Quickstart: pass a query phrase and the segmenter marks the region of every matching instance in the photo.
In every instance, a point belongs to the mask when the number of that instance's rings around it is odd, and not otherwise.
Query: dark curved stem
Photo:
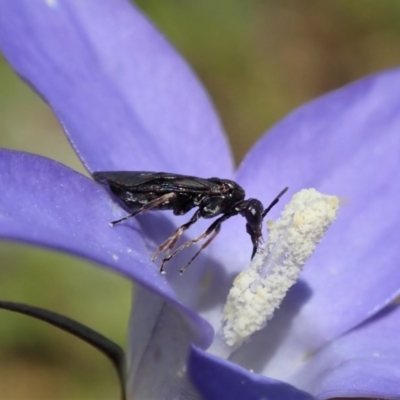
[[[108,357],[116,369],[121,388],[121,399],[126,400],[125,379],[125,354],[122,348],[118,345],[104,336],[84,325],[74,320],[54,312],[25,304],[0,300],[0,308],[26,315],[48,323],[73,335],[91,345]]]

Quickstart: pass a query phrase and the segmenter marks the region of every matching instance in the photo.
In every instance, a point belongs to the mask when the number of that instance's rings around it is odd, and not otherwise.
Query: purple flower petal
[[[222,359],[211,355],[193,347],[189,359],[189,373],[193,383],[204,398],[208,400],[258,400],[262,399],[285,400],[313,400],[312,396],[286,383],[263,377]]]
[[[307,364],[295,379],[295,381],[321,399],[344,397],[398,399],[400,392],[400,348],[399,344],[400,330],[400,306],[389,306],[373,318],[361,326],[323,348],[311,357]]]
[[[129,366],[127,388],[129,399],[197,399],[198,395],[187,375],[187,359],[193,339],[193,333],[186,320],[175,308],[147,290],[140,287],[135,287],[132,312],[131,314],[128,353],[127,357]]]
[[[399,355],[394,351],[399,312],[385,313],[306,358],[294,359],[293,354],[301,356],[354,327],[388,303],[400,290],[400,273],[395,268],[399,260],[397,196],[400,186],[397,176],[400,163],[398,152],[400,142],[398,110],[400,82],[399,70],[366,79],[303,107],[274,128],[252,151],[239,170],[238,177],[250,196],[259,197],[266,203],[287,184],[293,190],[310,186],[348,199],[336,225],[317,251],[294,290],[279,312],[284,318],[275,320],[248,345],[239,350],[250,356],[256,350],[264,358],[250,360],[264,373],[272,365],[280,376],[291,374],[291,382],[318,395],[322,399],[335,396],[357,396],[394,397],[398,395]],[[89,170],[124,169],[170,170],[203,176],[216,175],[230,177],[231,162],[221,128],[207,97],[188,68],[141,14],[125,0],[88,0],[6,1],[0,0],[0,45],[10,63],[50,104]],[[210,343],[212,333],[209,325],[197,315],[178,303],[170,287],[150,262],[137,220],[111,230],[107,225],[112,214],[116,220],[123,213],[98,186],[88,179],[46,159],[25,154],[0,151],[0,185],[4,193],[0,199],[0,237],[54,248],[84,257],[125,275],[141,284],[131,322],[139,341],[132,344],[129,390],[136,397],[190,397],[194,394],[184,370],[188,347],[193,341],[202,347]],[[262,377],[194,348],[189,357],[189,375],[200,393],[208,399],[238,398],[311,399],[310,395],[285,383]],[[225,231],[211,250],[224,264],[229,273],[243,268],[250,254],[250,241],[243,228],[244,222],[237,218],[224,224]],[[294,298],[306,287],[307,293],[296,309]],[[225,276],[218,292],[225,293],[230,277]],[[139,306],[148,297],[154,301],[153,308]],[[386,346],[381,334],[388,330],[392,333]],[[270,332],[268,345],[260,352],[260,345]],[[156,374],[153,368],[155,358],[160,360]],[[246,365],[240,355],[235,359]],[[380,388],[379,378],[386,380]]]
[[[6,58],[18,74],[38,91],[50,105],[79,155],[89,170],[164,170],[204,176],[220,175],[229,177],[232,173],[232,162],[221,126],[207,95],[190,69],[162,36],[142,14],[126,0],[43,0],[39,1],[23,0],[1,0],[0,5],[0,46]]]
[[[141,231],[136,221],[132,220],[123,226],[112,228],[109,225],[110,218],[119,218],[124,213],[112,201],[103,189],[91,180],[58,163],[45,158],[25,153],[4,150],[0,150],[0,189],[2,193],[0,197],[0,235],[2,239],[14,240],[55,249],[85,258],[124,275],[163,297],[182,312],[188,320],[188,329],[196,330],[198,337],[193,340],[201,342],[200,346],[208,346],[212,337],[212,331],[209,325],[196,314],[178,303],[174,293],[164,278],[160,275],[156,266],[150,262],[148,252],[144,244]]]
[[[220,125],[206,94],[190,70],[165,40],[137,10],[124,0],[86,1],[29,1],[17,0],[13,2],[0,2],[0,44],[7,58],[16,71],[45,97],[63,124],[73,144],[90,170],[132,169],[175,171],[203,176],[218,175],[229,177],[232,173],[230,157]],[[159,245],[175,228],[168,220],[181,225],[182,219],[176,220],[166,213],[158,218],[143,217],[146,236]],[[168,278],[178,292],[180,300],[192,304],[197,301],[198,276],[204,272],[196,266],[195,273],[186,273],[184,286],[181,277],[169,273]],[[208,223],[199,221],[189,234],[194,236]],[[199,264],[205,259],[199,258]]]
[[[366,78],[327,95],[297,110],[272,129],[251,151],[239,169],[237,177],[251,196],[268,199],[288,184],[291,194],[304,187],[314,187],[328,194],[335,194],[344,199],[338,219],[321,243],[307,265],[301,277],[311,295],[304,304],[291,325],[290,334],[295,338],[301,337],[303,350],[312,350],[363,321],[388,303],[400,292],[400,270],[397,265],[400,258],[400,232],[398,228],[400,221],[398,198],[400,183],[398,176],[400,165],[400,70],[394,70]],[[246,240],[244,232],[232,225],[219,244],[230,243],[231,248],[230,255],[231,265],[238,265],[234,262],[243,251],[242,241]],[[223,258],[229,251],[223,248]]]

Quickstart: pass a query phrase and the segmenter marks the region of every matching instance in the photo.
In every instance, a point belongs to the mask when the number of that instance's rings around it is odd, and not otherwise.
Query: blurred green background
[[[292,1],[242,0],[169,0],[139,0],[138,3],[187,59],[208,89],[221,116],[238,162],[262,133],[297,106],[317,96],[368,74],[400,65],[400,2],[392,0],[367,0],[359,1],[333,0],[319,1],[297,0]],[[0,399],[118,399],[119,388],[114,372],[106,359],[88,346],[66,334],[37,321],[0,310]],[[130,302],[130,283],[119,277],[76,259],[45,251],[2,242],[0,246],[0,298],[29,303],[56,311],[77,319],[124,345]],[[14,75],[4,60],[0,58],[0,146],[33,152],[59,160],[77,170],[84,171],[48,107]]]

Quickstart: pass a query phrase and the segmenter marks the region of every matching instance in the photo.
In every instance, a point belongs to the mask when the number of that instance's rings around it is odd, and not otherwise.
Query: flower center
[[[267,227],[269,233],[267,242],[262,246],[248,268],[237,276],[229,293],[224,309],[222,319],[222,333],[225,343],[229,346],[238,346],[252,334],[265,327],[267,323],[273,316],[274,311],[279,307],[290,287],[296,282],[305,263],[312,254],[316,246],[337,216],[339,205],[338,197],[321,194],[314,189],[304,189],[294,195],[289,204],[287,204],[280,217],[276,222],[268,220]]]

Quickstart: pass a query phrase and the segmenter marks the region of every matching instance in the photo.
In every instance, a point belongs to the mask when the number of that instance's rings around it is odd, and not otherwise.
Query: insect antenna
[[[272,208],[277,204],[282,196],[287,192],[288,188],[288,186],[281,191],[271,203],[264,211],[262,215],[263,218],[267,215]]]

